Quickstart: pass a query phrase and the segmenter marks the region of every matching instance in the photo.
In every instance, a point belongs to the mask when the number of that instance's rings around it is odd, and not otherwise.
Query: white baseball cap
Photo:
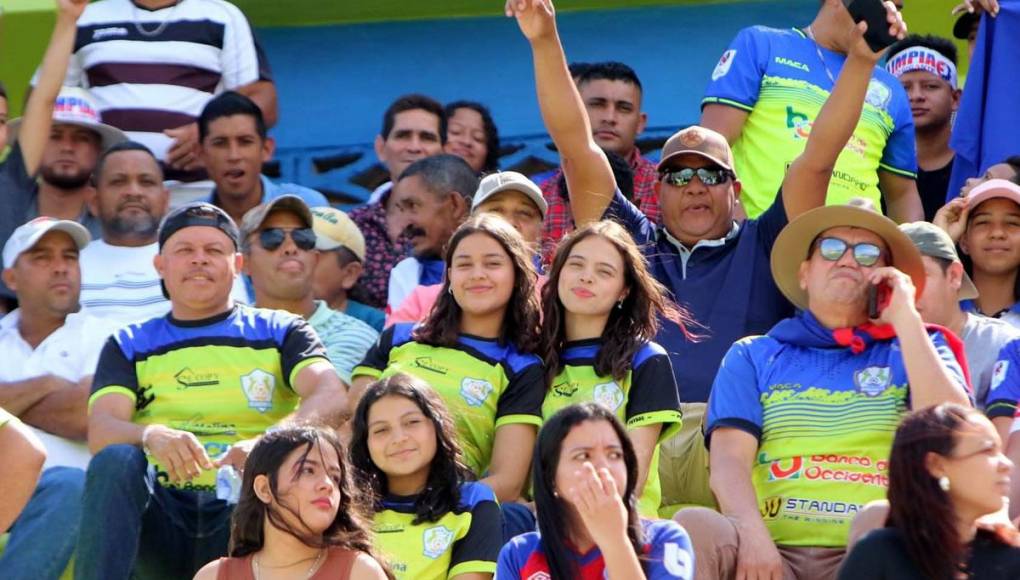
[[[87,246],[91,239],[88,229],[76,222],[67,220],[59,220],[55,218],[43,216],[34,219],[18,227],[4,245],[2,255],[4,268],[11,268],[22,253],[30,249],[47,233],[51,231],[61,231],[67,233],[75,242],[79,250]]]
[[[472,201],[472,211],[494,195],[504,191],[517,191],[527,196],[538,208],[543,219],[546,215],[548,207],[541,190],[533,181],[522,174],[514,171],[503,171],[487,175],[481,179]]]

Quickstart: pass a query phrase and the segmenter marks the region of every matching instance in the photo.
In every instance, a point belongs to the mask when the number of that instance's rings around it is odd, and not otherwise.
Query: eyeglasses
[[[661,174],[661,179],[665,182],[675,186],[684,186],[691,182],[696,174],[701,182],[708,186],[716,185],[727,181],[732,175],[731,171],[721,168],[695,168],[683,167],[666,171]]]
[[[852,253],[855,260],[860,266],[869,267],[873,266],[877,264],[882,255],[882,251],[880,247],[872,243],[864,242],[851,245],[847,242],[841,239],[833,237],[826,237],[819,240],[817,246],[820,254],[824,260],[828,261],[835,262],[841,259],[848,249],[852,249]]]
[[[316,236],[314,232],[311,228],[298,228],[289,230],[278,228],[267,228],[260,231],[258,236],[260,245],[267,251],[274,251],[280,247],[288,235],[299,249],[307,251],[313,249],[316,243]]]

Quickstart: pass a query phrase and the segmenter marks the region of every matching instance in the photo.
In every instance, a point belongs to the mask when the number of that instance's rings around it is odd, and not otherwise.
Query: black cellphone
[[[889,26],[886,10],[882,0],[842,0],[855,22],[866,21],[868,26],[865,36],[865,40],[873,51],[878,52],[895,43],[898,39],[889,33]]]
[[[869,284],[867,294],[867,306],[869,319],[878,319],[882,310],[887,306],[890,291],[889,287],[884,284],[879,285]]]

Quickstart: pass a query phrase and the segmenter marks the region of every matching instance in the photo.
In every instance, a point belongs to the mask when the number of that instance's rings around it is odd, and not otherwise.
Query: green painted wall
[[[279,27],[339,23],[354,23],[385,20],[409,20],[497,15],[502,11],[502,0],[441,0],[429,2],[418,0],[370,0],[366,2],[350,0],[234,0],[245,12],[256,27]],[[0,79],[7,85],[12,116],[19,114],[28,82],[44,51],[53,22],[52,9],[54,0],[0,0]],[[939,33],[949,37],[954,19],[949,12],[958,0],[907,0],[904,13],[911,31]],[[607,9],[627,7],[738,2],[740,0],[557,0],[557,10]],[[966,54],[965,46],[961,43],[961,56]],[[762,2],[768,0],[742,0],[746,2]],[[966,74],[966,64],[961,67],[961,73]],[[817,0],[802,0],[813,3]]]

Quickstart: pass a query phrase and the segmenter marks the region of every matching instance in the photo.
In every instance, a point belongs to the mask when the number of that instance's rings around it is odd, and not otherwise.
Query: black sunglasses
[[[684,186],[691,182],[695,175],[707,186],[714,186],[726,181],[733,175],[730,171],[719,167],[711,168],[704,167],[700,168],[680,167],[665,171],[660,175],[663,181],[672,185],[680,187]]]
[[[316,236],[312,228],[281,229],[283,228],[267,228],[260,231],[258,235],[260,245],[267,251],[274,251],[282,245],[288,234],[299,249],[307,251],[313,249],[316,243]]]
[[[822,258],[827,261],[835,262],[841,259],[848,249],[852,249],[853,258],[860,266],[869,267],[876,265],[883,254],[880,247],[872,243],[864,242],[851,245],[844,240],[833,237],[824,237],[819,240],[817,245]]]

